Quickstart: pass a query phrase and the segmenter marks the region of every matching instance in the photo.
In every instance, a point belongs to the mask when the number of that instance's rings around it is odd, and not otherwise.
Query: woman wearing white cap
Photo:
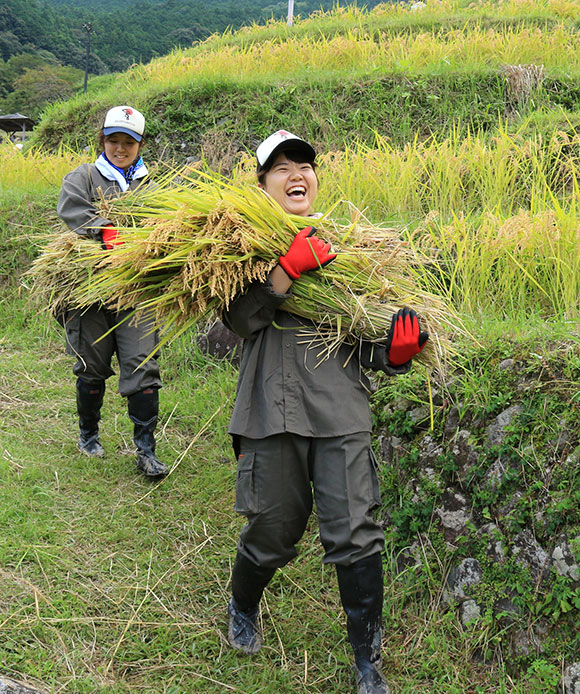
[[[131,319],[131,311],[114,312],[95,304],[87,310],[68,311],[63,318],[67,341],[67,352],[78,358],[72,372],[77,376],[76,395],[80,432],[78,447],[85,455],[103,457],[104,450],[100,442],[98,426],[107,378],[114,374],[111,365],[112,356],[116,352],[120,369],[119,392],[127,398],[129,415],[134,425],[134,441],[137,448],[137,467],[148,476],[155,477],[167,474],[169,468],[156,458],[154,432],[158,417],[160,379],[158,363],[154,357],[141,364],[157,347],[157,336],[146,321],[137,322]],[[99,137],[101,153],[94,164],[82,165],[65,176],[56,212],[70,229],[110,250],[122,242],[117,231],[109,220],[100,215],[95,204],[100,195],[110,199],[147,182],[148,172],[140,153],[144,143],[145,118],[139,111],[129,106],[116,106],[107,112]]]
[[[247,292],[234,300],[223,317],[227,325],[244,339],[236,401],[229,429],[237,455],[236,510],[248,518],[239,538],[232,576],[232,597],[228,606],[229,619],[228,640],[233,647],[248,654],[256,653],[262,644],[257,622],[261,595],[277,569],[293,559],[313,507],[313,490],[317,507],[320,537],[325,550],[324,562],[335,564],[342,603],[347,616],[347,631],[354,653],[358,694],[388,694],[389,689],[380,668],[383,585],[381,552],[384,546],[384,532],[371,513],[380,503],[376,462],[371,447],[372,422],[368,396],[369,384],[360,367],[382,370],[391,375],[408,371],[412,358],[422,349],[429,335],[420,332],[416,313],[405,308],[394,315],[391,333],[385,344],[372,349],[364,342],[359,359],[346,344],[321,363],[300,334],[304,329],[313,334],[316,325],[279,308],[290,297],[292,284],[303,272],[320,271],[336,257],[328,245],[316,236],[313,226],[300,231],[265,283],[254,283]],[[307,142],[287,131],[277,131],[257,148],[259,185],[290,214],[310,216],[318,188],[314,150]]]

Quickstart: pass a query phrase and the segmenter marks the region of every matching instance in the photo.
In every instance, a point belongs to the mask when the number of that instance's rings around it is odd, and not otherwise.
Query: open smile
[[[298,199],[303,199],[306,195],[307,191],[305,187],[301,185],[293,186],[286,191],[286,195],[293,198]]]

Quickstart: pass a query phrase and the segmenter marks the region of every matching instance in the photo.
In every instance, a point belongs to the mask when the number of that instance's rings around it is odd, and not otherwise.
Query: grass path
[[[265,602],[266,648],[253,662],[227,650],[223,636],[232,557],[241,521],[233,512],[234,465],[226,430],[235,379],[233,368],[202,359],[194,346],[180,345],[181,355],[165,353],[159,450],[175,471],[159,485],[149,483],[134,469],[130,426],[122,399],[110,389],[106,394],[101,429],[107,456],[103,461],[88,460],[75,449],[76,425],[70,359],[62,355],[58,328],[30,316],[25,328],[0,342],[3,369],[0,378],[1,431],[0,436],[0,658],[3,674],[52,686],[54,692],[257,692],[344,691],[348,660],[334,582],[334,572],[322,566],[314,529],[305,538],[303,559],[274,581]]]
[[[351,691],[350,656],[333,568],[323,566],[314,518],[301,545],[301,557],[276,575],[262,604],[266,647],[252,660],[231,652],[224,639],[225,613],[235,541],[243,521],[232,511],[235,468],[226,431],[236,374],[233,368],[200,356],[191,335],[166,350],[162,358],[165,386],[162,391],[159,452],[175,470],[161,485],[150,484],[135,470],[131,448],[131,430],[122,399],[110,388],[106,395],[101,429],[107,456],[101,461],[89,460],[75,450],[76,428],[70,358],[63,356],[58,326],[28,313],[23,300],[5,296],[0,312],[11,316],[10,327],[0,342],[0,565],[0,674],[46,687],[51,692],[126,694],[134,692],[280,694],[301,693],[340,694]],[[473,646],[457,626],[454,616],[438,610],[441,577],[449,567],[441,566],[440,574],[421,578],[411,572],[386,575],[384,658],[394,694],[425,692],[457,694],[519,691],[500,670],[476,665],[470,658]],[[387,566],[395,559],[387,553]]]

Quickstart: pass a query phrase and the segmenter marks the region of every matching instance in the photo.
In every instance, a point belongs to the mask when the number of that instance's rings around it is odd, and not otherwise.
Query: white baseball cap
[[[316,153],[313,147],[301,138],[285,130],[279,130],[268,137],[259,145],[256,151],[256,155],[258,163],[258,173],[263,170],[267,169],[273,158],[280,152],[291,150],[297,150],[304,154],[309,161],[314,161]]]
[[[132,107],[124,105],[111,108],[106,114],[103,126],[103,131],[104,135],[110,135],[117,132],[125,133],[129,135],[139,142],[141,141],[144,133],[145,125],[145,119],[142,113]]]

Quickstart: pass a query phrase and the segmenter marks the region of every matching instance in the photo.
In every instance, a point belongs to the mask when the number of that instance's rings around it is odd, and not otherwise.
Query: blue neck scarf
[[[108,158],[103,151],[102,155],[109,165],[112,167],[122,175],[123,175],[127,183],[129,184],[133,181],[134,175],[138,168],[144,165],[144,163],[141,154],[139,157],[134,163],[125,170],[122,169],[114,165]]]
[[[103,151],[94,163],[97,168],[108,180],[117,182],[123,191],[126,191],[133,180],[143,178],[149,174],[141,156],[130,166],[124,170],[112,164]]]

